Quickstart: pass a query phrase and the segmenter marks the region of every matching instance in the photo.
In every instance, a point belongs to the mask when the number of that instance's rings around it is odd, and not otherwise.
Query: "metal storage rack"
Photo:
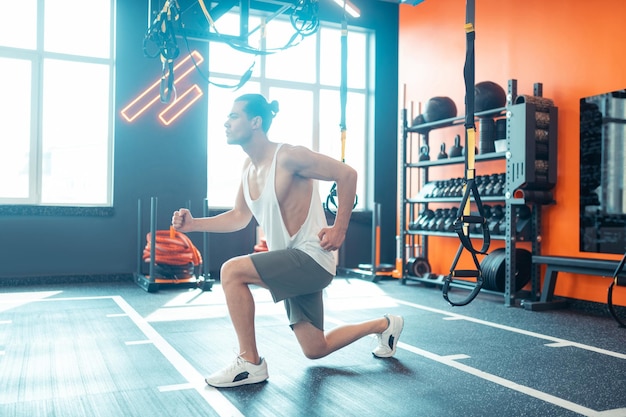
[[[558,110],[550,100],[542,97],[542,84],[534,84],[533,95],[517,95],[517,80],[508,80],[507,106],[475,114],[477,118],[506,118],[506,149],[501,152],[492,152],[476,155],[476,164],[486,161],[501,160],[505,162],[504,192],[498,196],[481,196],[482,203],[501,201],[504,207],[504,234],[492,235],[492,239],[504,240],[505,273],[504,278],[504,305],[509,306],[515,305],[518,294],[516,283],[517,266],[516,262],[517,242],[530,241],[532,254],[540,254],[542,206],[555,203],[551,191],[556,183]],[[401,281],[403,285],[409,280],[432,285],[442,285],[444,276],[448,273],[416,275],[407,264],[410,256],[406,252],[415,252],[416,240],[421,240],[419,257],[428,260],[428,239],[434,237],[458,237],[455,233],[442,231],[410,230],[409,224],[415,220],[421,209],[428,208],[429,203],[460,203],[461,197],[423,197],[422,190],[432,185],[429,181],[429,170],[435,167],[465,163],[464,156],[435,160],[413,161],[413,141],[421,138],[422,145],[429,145],[429,131],[461,125],[464,121],[463,116],[408,127],[407,109],[402,109],[403,131],[400,147],[401,163],[400,187],[401,191],[401,207],[399,243],[403,268]],[[530,300],[537,299],[540,289],[538,266],[528,265],[531,285]],[[517,211],[522,206],[530,208],[530,217],[524,221],[526,227],[524,235],[518,230]],[[420,169],[419,192],[417,196],[408,195],[407,182],[417,176]]]
[[[134,274],[134,282],[147,292],[151,293],[158,292],[161,287],[166,287],[173,286],[181,288],[198,288],[204,291],[211,291],[214,281],[211,277],[208,265],[209,260],[208,251],[208,233],[203,233],[203,263],[198,266],[193,266],[194,272],[193,276],[186,277],[178,279],[169,277],[159,277],[156,266],[157,207],[158,197],[151,197],[150,202],[150,239],[149,243],[150,247],[149,258],[147,261],[149,270],[147,275],[142,272],[143,256],[142,209],[142,203],[140,198],[138,201],[138,215],[137,238],[138,247],[136,272]],[[208,202],[205,198],[205,203],[203,208],[205,217],[208,216]],[[189,202],[188,207],[192,204]]]

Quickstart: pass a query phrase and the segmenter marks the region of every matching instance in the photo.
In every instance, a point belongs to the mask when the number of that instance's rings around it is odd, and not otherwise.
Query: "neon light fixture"
[[[148,110],[151,106],[160,101],[160,96],[159,91],[161,80],[160,78],[140,94],[125,107],[121,111],[122,117],[128,122],[132,122]],[[164,110],[159,114],[159,118],[164,124],[168,125],[181,115],[192,104],[203,94],[200,88],[195,84],[187,90]],[[176,75],[174,85],[177,86],[195,69],[195,65],[202,63],[204,59],[200,53],[194,50],[182,60],[173,67]],[[176,103],[182,99],[189,100],[188,94],[191,94],[191,90],[197,91],[193,97],[197,97],[187,106],[183,106],[183,111],[170,117],[160,117],[164,114],[168,114],[173,107],[179,108],[180,104]],[[165,120],[169,121],[166,124]],[[197,94],[198,90],[200,94]]]
[[[198,100],[202,97],[203,93],[198,85],[194,84],[181,95],[176,98],[176,100],[164,109],[158,116],[162,123],[167,126],[173,122],[188,109]]]

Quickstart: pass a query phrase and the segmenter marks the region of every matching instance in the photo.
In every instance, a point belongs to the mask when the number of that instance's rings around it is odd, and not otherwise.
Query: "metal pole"
[[[142,221],[142,215],[141,211],[142,211],[141,199],[138,199],[137,210],[137,217],[138,221],[137,228],[137,245],[138,249],[137,264],[136,273],[141,276],[142,256],[142,229],[141,225]]]
[[[150,228],[151,237],[150,248],[150,256],[149,275],[151,280],[155,279],[154,275],[156,244],[156,227],[157,205],[157,197],[151,197],[151,205]]]
[[[378,235],[379,219],[380,203],[374,203],[374,208],[372,214],[372,238],[371,255],[372,275],[376,275],[378,269],[377,254],[378,247],[377,242]]]
[[[210,267],[208,251],[209,247],[209,235],[206,231],[203,234],[203,266],[202,275],[207,281],[210,277],[210,270],[209,265]],[[203,208],[203,213],[204,217],[208,217],[209,215],[208,198],[205,198]]]

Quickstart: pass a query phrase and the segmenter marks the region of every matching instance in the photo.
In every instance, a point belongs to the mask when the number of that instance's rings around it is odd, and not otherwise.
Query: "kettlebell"
[[[450,149],[449,157],[451,158],[456,157],[462,156],[463,152],[462,154],[463,149],[460,143],[461,137],[460,139],[460,135],[456,135],[454,139],[454,144]]]
[[[440,152],[438,156],[438,158],[439,160],[448,158],[448,154],[446,152],[446,147],[445,143],[441,143]]]
[[[421,145],[420,152],[419,161],[426,161],[430,160],[429,151],[429,146],[427,145],[423,145],[422,147]]]

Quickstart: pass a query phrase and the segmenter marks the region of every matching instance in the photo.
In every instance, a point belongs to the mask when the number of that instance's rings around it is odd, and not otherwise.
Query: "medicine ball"
[[[427,102],[425,111],[423,115],[426,122],[433,122],[445,119],[452,118],[457,116],[457,109],[455,104],[453,100],[448,97],[437,96],[432,98]]]
[[[422,113],[414,118],[412,122],[412,126],[417,126],[422,124],[425,123],[424,116]]]
[[[506,106],[506,94],[501,86],[494,82],[488,81],[484,81],[475,85],[475,111],[480,112],[502,107]]]

